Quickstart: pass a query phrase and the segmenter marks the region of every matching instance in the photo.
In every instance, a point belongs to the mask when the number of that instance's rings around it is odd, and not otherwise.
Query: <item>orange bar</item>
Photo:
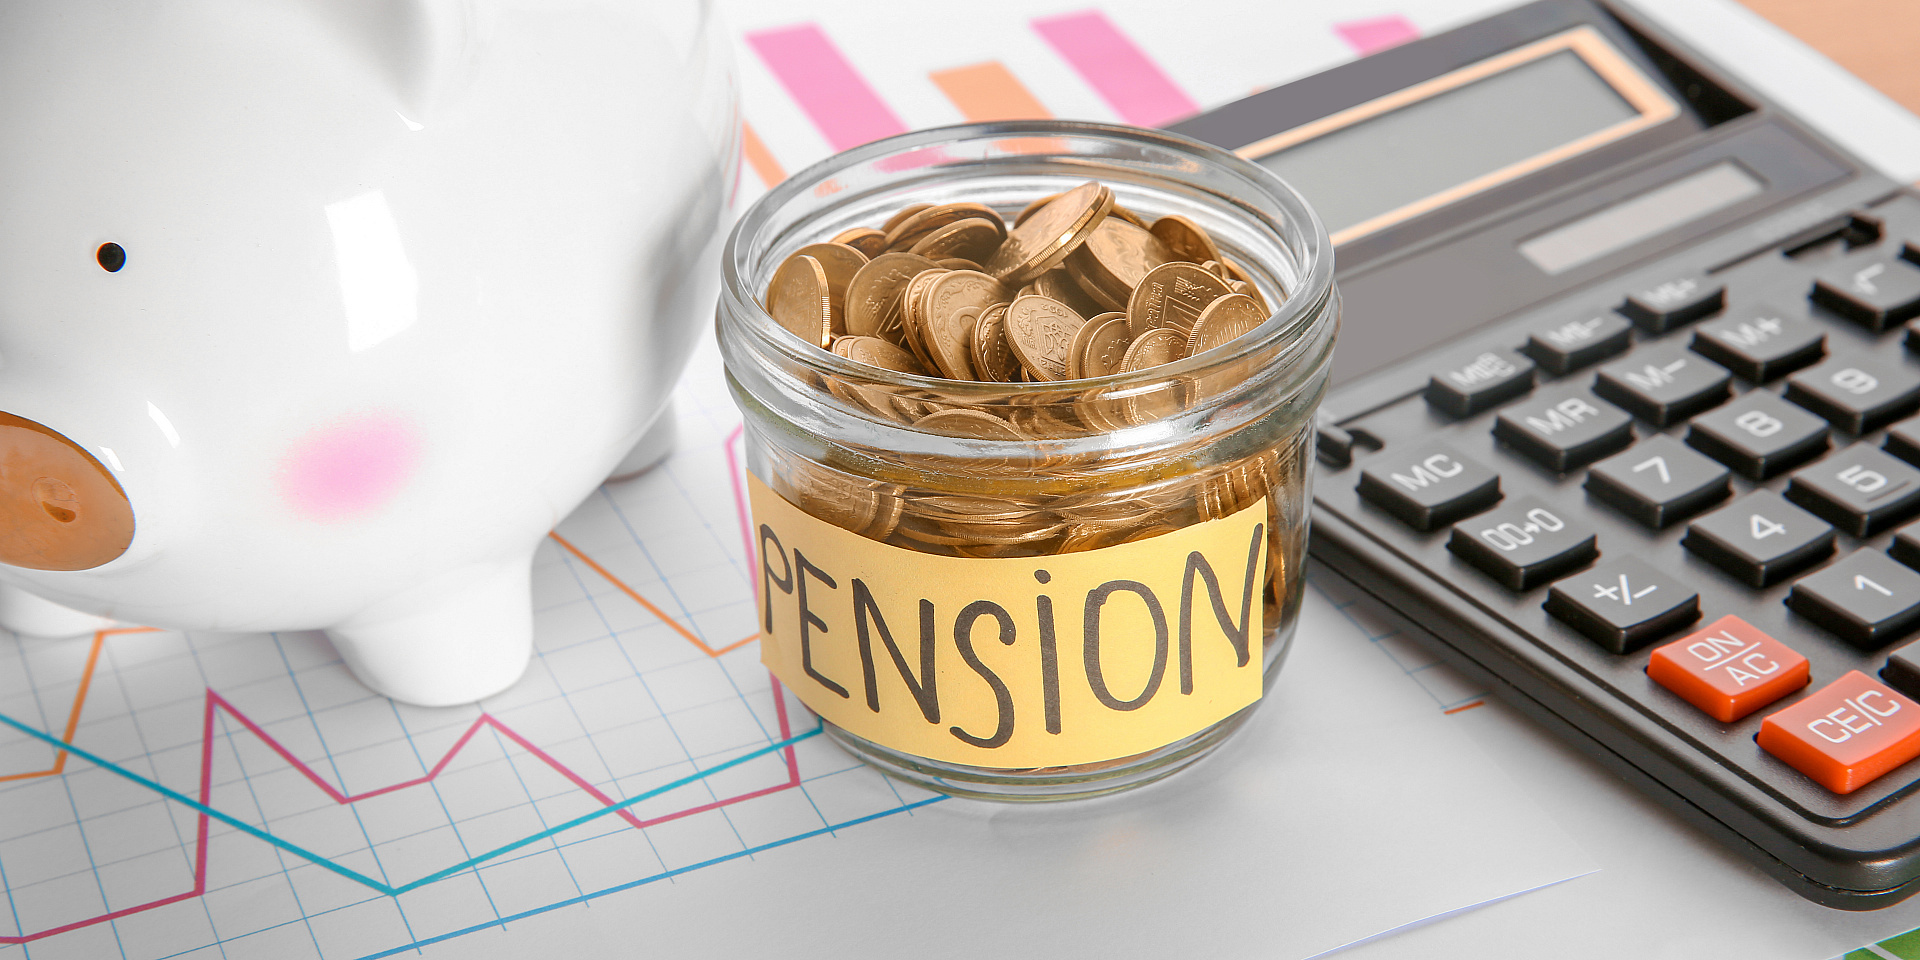
[[[1049,119],[1053,116],[1006,67],[997,61],[986,62],[930,73],[929,77],[955,105],[968,120],[974,122],[1029,119]]]
[[[742,122],[742,147],[745,158],[752,167],[764,186],[770,189],[787,178],[784,170],[750,124]]]

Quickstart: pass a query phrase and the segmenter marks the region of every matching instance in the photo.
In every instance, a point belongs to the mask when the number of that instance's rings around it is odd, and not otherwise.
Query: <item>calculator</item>
[[[1839,909],[1880,909],[1920,891],[1920,333],[1920,201],[1629,8],[1587,0],[1545,0],[1335,68],[1189,119],[1171,129],[1233,150],[1288,179],[1319,211],[1335,244],[1344,321],[1319,428],[1311,555],[1392,610],[1442,657],[1807,898]]]

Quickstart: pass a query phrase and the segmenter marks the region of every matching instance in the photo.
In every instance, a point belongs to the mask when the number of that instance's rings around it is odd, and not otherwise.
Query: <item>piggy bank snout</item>
[[[132,508],[122,488],[101,463],[74,442],[42,424],[0,412],[0,563],[33,569],[71,571],[97,567],[123,554],[131,542],[135,528]]]

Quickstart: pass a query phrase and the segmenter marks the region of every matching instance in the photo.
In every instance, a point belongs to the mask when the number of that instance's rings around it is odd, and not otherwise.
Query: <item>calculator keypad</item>
[[[1541,648],[1619,698],[1618,710],[1651,715],[1802,808],[1837,821],[1909,792],[1920,775],[1920,746],[1906,754],[1908,734],[1880,732],[1912,719],[1920,731],[1920,263],[1920,198],[1902,197],[1899,217],[1868,210],[1876,230],[1845,230],[1818,244],[1754,256],[1707,275],[1657,269],[1574,304],[1516,318],[1430,374],[1420,413],[1392,406],[1342,422],[1383,441],[1377,449],[1355,448],[1349,491],[1378,509],[1367,529]]]

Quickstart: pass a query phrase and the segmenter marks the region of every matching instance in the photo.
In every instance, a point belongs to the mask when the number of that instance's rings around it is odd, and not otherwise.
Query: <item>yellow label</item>
[[[938,557],[870,540],[811,517],[750,476],[750,492],[758,539],[762,660],[812,711],[849,732],[907,754],[979,766],[1024,768],[1097,762],[1150,751],[1202,730],[1260,699],[1263,679],[1262,593],[1266,572],[1266,500],[1234,515],[1134,543],[1057,556],[1011,559]]]

